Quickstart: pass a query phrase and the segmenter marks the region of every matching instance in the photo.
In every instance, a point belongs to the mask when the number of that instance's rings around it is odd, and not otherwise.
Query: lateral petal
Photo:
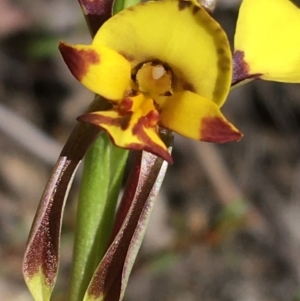
[[[174,131],[184,136],[192,139],[210,142],[221,143],[232,141],[237,141],[243,136],[223,115],[216,104],[210,100],[189,91],[182,92],[176,93],[172,96],[168,97],[164,97],[158,100],[161,109],[160,116],[160,122],[162,126]]]
[[[59,49],[65,62],[75,78],[89,89],[95,93],[98,94],[107,99],[116,101],[117,100],[122,99],[126,91],[130,89],[130,83],[131,79],[130,75],[131,69],[130,63],[122,56],[116,52],[104,46],[96,45],[70,45],[60,42]]]

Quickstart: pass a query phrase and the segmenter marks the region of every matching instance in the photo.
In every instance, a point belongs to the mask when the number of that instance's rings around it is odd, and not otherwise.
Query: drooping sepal
[[[131,73],[131,67],[128,61],[123,56],[112,50],[104,46],[94,44],[90,45],[75,45],[75,46],[60,42],[59,49],[66,64],[75,78],[93,92],[100,95],[105,98],[111,100],[117,100],[122,99],[126,91],[130,89]]]
[[[145,152],[141,152],[138,156],[135,162],[126,187],[115,222],[115,226],[109,248],[97,269],[92,279],[83,301],[118,301],[122,300],[131,270],[142,241],[153,207],[167,167],[167,163],[160,158],[152,154]],[[165,141],[168,146],[171,143]]]
[[[60,157],[55,167],[51,178],[47,186],[43,195],[31,230],[24,258],[23,269],[24,278],[29,289],[36,301],[49,301],[56,280],[58,268],[59,256],[59,244],[60,238],[61,220],[66,197],[75,171],[79,162],[73,162],[65,157]]]
[[[36,301],[49,301],[57,276],[59,261],[59,250],[61,225],[65,202],[76,170],[82,159],[89,147],[99,134],[101,130],[90,125],[78,123],[72,132],[62,151],[41,199],[31,230],[28,240],[23,262],[23,273],[25,281],[35,300]],[[97,109],[105,109],[107,104],[97,98],[90,106],[90,110]]]

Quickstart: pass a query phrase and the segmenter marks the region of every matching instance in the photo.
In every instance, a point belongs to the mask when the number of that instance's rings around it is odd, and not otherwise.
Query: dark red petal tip
[[[218,143],[222,143],[241,140],[242,136],[243,136],[241,132],[231,126],[229,122],[226,121],[226,120],[219,117],[207,117],[202,120],[200,135],[202,141],[213,142]]]
[[[78,81],[81,81],[88,71],[90,65],[97,64],[100,62],[100,58],[98,53],[91,49],[79,49],[73,46],[67,44],[63,42],[59,42],[59,49],[65,62],[73,75]]]
[[[244,51],[242,51],[238,50],[234,52],[233,57],[233,65],[232,86],[236,85],[246,80],[252,80],[257,79],[263,74],[250,74],[249,68],[249,64],[245,61],[245,55]]]

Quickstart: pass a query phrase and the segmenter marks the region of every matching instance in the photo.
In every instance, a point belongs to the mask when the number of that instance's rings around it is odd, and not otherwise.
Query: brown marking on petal
[[[132,134],[138,137],[139,140],[142,141],[142,144],[136,143],[130,143],[128,146],[129,150],[130,149],[144,150],[150,153],[152,153],[162,158],[168,162],[169,164],[173,164],[173,160],[171,156],[167,150],[163,149],[163,148],[152,141],[147,134],[144,129],[145,125],[147,122],[145,117],[141,117],[132,130]]]
[[[263,74],[250,74],[249,69],[250,69],[248,63],[244,60],[245,55],[244,51],[239,51],[239,50],[234,52],[233,59],[233,69],[232,86],[237,84],[243,81],[243,80],[252,79],[257,79]]]
[[[218,98],[222,96],[224,92],[224,89],[222,87],[218,86],[216,87],[215,88],[213,94],[214,97],[218,99]]]
[[[164,96],[172,96],[172,93],[170,91],[166,91],[163,95]],[[156,106],[158,105],[156,104],[155,104]]]
[[[129,97],[133,97],[136,96],[140,94],[138,90],[131,90],[128,94]]]
[[[169,153],[165,150],[157,145],[153,143],[153,145],[151,146],[147,145],[143,145],[136,143],[132,143],[127,145],[129,146],[125,147],[131,150],[141,150],[146,151],[155,155],[161,158],[166,161],[171,165],[174,163],[173,160],[173,159]]]
[[[75,48],[60,41],[59,48],[65,62],[73,75],[77,80],[81,81],[88,71],[90,65],[98,64],[100,63],[100,59],[99,55],[93,50],[91,49],[83,50],[85,49],[78,50]]]
[[[180,81],[181,87],[182,85],[183,90],[193,92],[197,91],[196,90],[192,84],[188,82],[185,81],[183,82]]]
[[[226,37],[223,33],[223,31],[220,26],[220,25],[215,22],[211,17],[210,19],[204,18],[199,18],[199,22],[201,22],[205,31],[213,38],[213,42],[216,48],[218,55],[218,60],[214,62],[210,62],[213,64],[217,64],[221,61],[225,59],[231,58],[230,54],[226,50],[228,46],[228,42]],[[227,91],[227,86],[224,86],[224,72],[218,72],[217,76],[213,84],[214,88],[212,100],[220,101],[220,98],[224,98],[224,92]],[[219,86],[222,89],[218,89]],[[226,76],[227,78],[227,73]]]
[[[144,130],[148,124],[147,116],[140,118],[137,123],[133,126],[132,130],[132,134],[137,137],[142,143],[129,143],[126,147],[127,149],[138,150],[144,150],[152,153],[162,158],[168,162],[168,163],[173,164],[173,160],[171,156],[166,149],[164,149],[160,146],[154,143]],[[132,114],[131,112],[126,115],[118,118],[114,118],[91,113],[77,117],[77,121],[84,122],[97,126],[101,128],[101,123],[104,124],[114,126],[121,127],[122,130],[126,130],[128,128]],[[117,143],[111,137],[115,145]],[[109,134],[109,133],[105,128],[104,130]]]
[[[223,30],[222,31],[221,27],[216,27],[214,31],[215,31],[216,34],[218,34],[222,32]]]
[[[171,156],[167,150],[156,144],[152,141],[146,133],[144,129],[145,125],[145,123],[147,123],[146,117],[141,117],[135,125],[132,130],[133,135],[137,136],[140,141],[142,141],[142,144],[136,143],[132,143],[128,145],[128,148],[131,149],[140,150],[144,150],[154,154],[162,158],[168,162],[169,164],[173,164],[173,160]]]
[[[154,110],[150,111],[146,116],[145,123],[145,127],[147,127],[147,128],[156,126],[160,118],[159,113],[158,111]]]
[[[223,57],[223,59],[218,60],[218,65],[219,69],[220,69],[224,72],[225,72],[231,69],[231,60],[229,58],[225,57]]]
[[[231,64],[231,58],[228,56],[226,51],[222,51],[224,44],[225,46],[225,41],[224,39],[224,43],[219,43],[222,45],[221,46],[217,43],[216,42],[217,52],[219,54],[217,62],[217,66],[219,69],[218,75],[215,82],[215,87],[213,93],[213,100],[216,100],[224,97],[224,74],[227,74],[231,69],[232,68]],[[221,30],[220,29],[219,27],[217,31]]]
[[[217,52],[218,54],[223,55],[225,54],[225,49],[222,47],[218,47]]]
[[[130,112],[124,116],[121,117],[119,121],[120,126],[122,130],[126,130],[129,126],[132,114],[132,112]]]
[[[179,0],[178,4],[178,8],[180,11],[190,7],[192,4],[190,1],[184,0]]]
[[[133,101],[130,97],[126,97],[126,98],[122,100],[118,107],[118,113],[119,111],[120,115],[124,115],[128,113],[130,111],[131,111],[133,105]]]
[[[242,135],[239,131],[235,129],[225,120],[219,117],[207,117],[202,119],[201,123],[200,132],[200,140],[202,141],[218,143],[223,143],[233,141],[237,141],[241,139]]]
[[[198,13],[199,10],[201,10],[201,7],[194,5],[193,8],[193,13],[194,15]]]
[[[129,126],[132,114],[132,112],[128,112],[127,114],[116,118],[106,116],[102,116],[98,114],[89,113],[80,116],[76,119],[80,122],[83,122],[91,124],[101,128],[101,124],[105,124],[107,125],[119,127],[123,130],[126,130]]]
[[[249,65],[245,62],[244,57],[244,52],[242,51],[237,51],[234,53],[233,62],[233,74],[232,83],[236,83],[248,77],[249,75]]]

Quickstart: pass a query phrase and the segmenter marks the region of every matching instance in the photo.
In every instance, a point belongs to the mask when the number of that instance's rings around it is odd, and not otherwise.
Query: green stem
[[[137,4],[141,2],[138,0],[124,0],[124,7],[126,7],[126,8]]]
[[[113,14],[117,14],[119,12],[124,9],[125,5],[124,7],[125,0],[115,0],[113,8]]]
[[[115,14],[119,12],[125,8],[129,7],[133,5],[135,5],[141,2],[140,0],[116,0],[114,4],[113,10],[113,14]]]
[[[93,274],[96,268],[106,251],[114,220],[115,209],[128,153],[128,151],[115,147],[110,141],[106,134],[102,134],[94,143],[85,158],[84,167],[78,205],[75,236],[71,283],[69,298],[70,301],[82,301],[86,290]]]

